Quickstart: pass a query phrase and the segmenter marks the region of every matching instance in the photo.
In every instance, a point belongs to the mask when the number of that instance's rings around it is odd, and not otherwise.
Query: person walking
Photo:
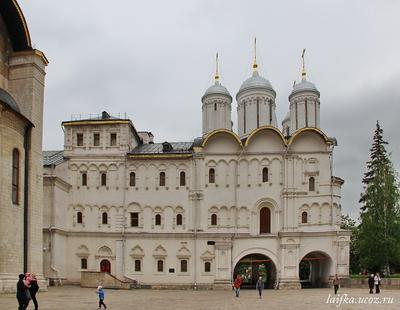
[[[236,297],[239,297],[240,288],[242,284],[242,279],[239,274],[238,274],[235,280],[234,281],[234,286]]]
[[[25,280],[25,275],[23,274],[19,274],[19,280],[17,283],[17,292],[16,296],[19,305],[18,310],[25,310],[28,306],[30,298],[28,289],[25,283],[24,278]]]
[[[98,286],[97,290],[96,291],[97,295],[98,293],[99,301],[99,305],[98,309],[100,310],[102,305],[103,306],[105,307],[103,308],[107,309],[107,308],[104,302],[105,293],[103,288],[102,286]]]
[[[380,289],[381,279],[379,274],[378,271],[375,275],[374,280],[375,289],[375,293],[378,294],[380,293]]]
[[[339,279],[337,274],[335,274],[335,276],[333,280],[334,292],[335,296],[336,295],[339,288]]]
[[[38,303],[36,297],[36,293],[38,292],[39,288],[36,275],[35,273],[32,273],[30,279],[30,285],[29,290],[31,297],[32,300],[34,304],[35,308],[35,310],[38,310]]]
[[[372,294],[373,294],[374,282],[374,274],[371,274],[368,280],[369,289],[370,289],[369,293]]]
[[[259,294],[259,298],[262,299],[262,292],[264,288],[264,283],[262,277],[263,276],[259,276],[259,278],[256,284],[256,290],[258,290]]]

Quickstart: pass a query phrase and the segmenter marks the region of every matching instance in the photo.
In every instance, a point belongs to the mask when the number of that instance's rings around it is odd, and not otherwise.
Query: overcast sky
[[[181,1],[75,0],[65,1],[43,0],[18,0],[29,25],[33,45],[45,53],[50,62],[47,69],[44,123],[44,150],[63,149],[63,134],[60,124],[63,120],[69,120],[72,114],[100,113],[104,110],[114,113],[127,113],[138,130],[150,130],[155,136],[156,142],[169,141],[190,141],[201,134],[201,97],[206,89],[213,81],[215,52],[219,51],[221,81],[234,97],[243,81],[250,76],[253,50],[253,38],[257,36],[259,73],[269,79],[277,93],[277,114],[279,125],[288,110],[288,98],[294,79],[299,79],[301,50],[306,47],[306,62],[309,80],[315,83],[321,93],[321,128],[327,135],[336,137],[339,144],[334,153],[335,174],[345,180],[342,192],[343,213],[350,213],[355,219],[359,212],[358,198],[362,189],[361,180],[366,167],[376,120],[381,122],[397,171],[400,167],[400,141],[396,125],[400,114],[400,1],[391,0],[379,1],[235,1],[187,0]],[[236,124],[236,102],[234,102],[232,120]]]

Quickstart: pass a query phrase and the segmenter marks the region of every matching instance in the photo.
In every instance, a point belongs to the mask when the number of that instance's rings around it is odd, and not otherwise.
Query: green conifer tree
[[[400,220],[399,197],[400,197],[396,172],[385,148],[387,142],[383,140],[383,131],[377,121],[372,147],[370,150],[370,159],[367,163],[367,170],[362,181],[364,185],[364,193],[361,194],[360,203],[362,203],[360,218],[359,234],[358,238],[360,258],[360,262],[363,267],[371,271],[379,271],[383,270],[388,276],[390,273],[390,265],[400,259]]]

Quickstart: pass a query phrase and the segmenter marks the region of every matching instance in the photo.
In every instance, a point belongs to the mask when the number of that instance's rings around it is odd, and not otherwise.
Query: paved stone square
[[[333,293],[331,289],[280,290],[265,290],[263,299],[258,299],[256,290],[242,290],[239,298],[234,297],[234,291],[195,291],[173,290],[115,290],[107,289],[105,302],[110,310],[115,309],[121,310],[130,309],[151,309],[174,310],[178,309],[209,310],[225,310],[244,309],[248,310],[267,309],[299,309],[303,310],[314,309],[400,309],[400,290],[382,291],[381,295],[369,295],[367,289],[342,289],[341,293],[346,294],[350,297],[393,297],[393,304],[361,304],[355,305],[343,304],[339,307],[333,304],[326,304],[328,296]],[[52,287],[46,292],[39,292],[38,297],[40,310],[62,310],[66,309],[83,310],[97,309],[97,296],[94,289],[81,288],[76,286]],[[0,310],[17,309],[17,302],[14,294],[0,295]],[[35,309],[31,303],[28,309]]]

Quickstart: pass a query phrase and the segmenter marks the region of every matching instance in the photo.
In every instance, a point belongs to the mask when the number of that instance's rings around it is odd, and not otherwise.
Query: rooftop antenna
[[[256,41],[256,36],[254,39],[254,56],[253,67],[253,71],[257,71],[258,66],[257,63],[257,56]]]
[[[216,70],[214,80],[215,78],[215,82],[218,82],[220,77],[219,74],[219,66],[218,51],[216,54]]]
[[[305,62],[305,53],[306,49],[304,48],[301,56],[302,58],[302,70],[301,77],[302,75],[302,80],[305,80],[306,78]]]

